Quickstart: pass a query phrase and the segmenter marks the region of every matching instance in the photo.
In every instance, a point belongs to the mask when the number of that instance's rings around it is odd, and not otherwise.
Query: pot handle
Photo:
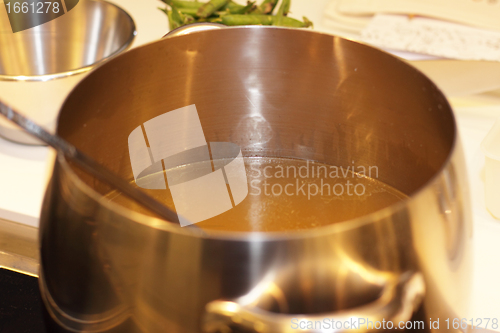
[[[235,331],[266,333],[319,332],[365,332],[380,331],[380,326],[376,329],[377,323],[390,322],[397,328],[400,323],[410,320],[414,311],[420,306],[425,292],[425,284],[422,274],[418,272],[407,272],[388,281],[384,286],[379,298],[372,302],[356,308],[335,312],[316,315],[301,315],[273,313],[256,307],[252,305],[243,305],[235,301],[216,300],[207,304],[203,327],[204,333],[227,333]],[[321,328],[307,329],[307,322],[314,323],[318,321],[331,325],[341,321],[343,327],[329,327],[325,325]]]

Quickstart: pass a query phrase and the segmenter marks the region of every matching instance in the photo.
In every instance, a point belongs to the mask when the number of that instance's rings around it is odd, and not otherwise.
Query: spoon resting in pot
[[[28,133],[55,149],[70,160],[74,162],[84,170],[98,179],[119,190],[130,198],[161,217],[167,221],[173,223],[178,220],[177,214],[169,208],[145,193],[129,184],[129,183],[87,155],[82,152],[59,136],[50,133],[40,126],[11,108],[0,101],[0,113],[8,119],[22,128]],[[200,230],[202,230],[193,224],[190,226]]]

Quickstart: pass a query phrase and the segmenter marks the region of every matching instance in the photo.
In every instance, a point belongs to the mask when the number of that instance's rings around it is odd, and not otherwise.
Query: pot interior
[[[338,168],[338,172],[356,170],[351,182],[377,181],[375,193],[384,192],[393,193],[392,197],[369,211],[362,202],[353,206],[341,220],[348,220],[394,204],[413,195],[431,181],[445,165],[454,147],[456,134],[454,118],[446,99],[433,83],[416,70],[397,58],[373,48],[332,36],[307,31],[260,27],[243,27],[201,32],[167,39],[127,52],[98,68],[79,84],[66,101],[59,116],[57,133],[83,151],[134,184],[134,171],[131,164],[130,136],[134,130],[146,135],[149,152],[155,155],[147,121],[172,111],[195,105],[206,143],[228,142],[237,145],[244,160],[249,189],[247,211],[259,212],[245,217],[256,221],[273,209],[269,203],[274,196],[251,197],[251,174],[255,167],[263,172],[263,160],[277,158],[296,164],[296,170],[308,163]],[[343,203],[332,210],[325,209],[324,197],[317,195],[313,198],[322,204],[309,206],[307,216],[291,215],[285,220],[326,221],[312,227],[340,221],[331,218]],[[190,126],[169,124],[155,133],[169,142],[192,144],[193,137],[182,134]],[[79,177],[99,195],[117,197],[110,188],[75,168]],[[303,197],[285,205],[287,211],[300,210],[300,202],[311,201],[306,191]],[[143,189],[152,196],[170,195],[168,189]],[[122,203],[126,207],[141,210],[125,198]],[[299,187],[303,179],[296,176],[291,181]],[[273,212],[278,215],[287,213],[277,207]],[[261,174],[261,186],[267,178]],[[228,220],[238,220],[236,214]],[[215,221],[211,227],[218,229]],[[266,231],[265,226],[257,231]]]

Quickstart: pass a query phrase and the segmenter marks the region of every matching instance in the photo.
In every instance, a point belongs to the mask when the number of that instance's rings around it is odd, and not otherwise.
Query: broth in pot
[[[406,198],[405,194],[377,179],[378,175],[378,167],[354,166],[340,167],[304,160],[285,158],[251,157],[245,159],[247,179],[249,187],[249,192],[246,198],[232,209],[196,224],[201,229],[246,232],[280,232],[313,228],[349,220],[380,210]],[[145,214],[152,214],[120,193],[114,191],[106,195],[110,200]],[[148,190],[148,194],[174,210],[175,206],[170,190]],[[174,172],[182,172],[189,169],[204,168],[209,161],[178,166]]]

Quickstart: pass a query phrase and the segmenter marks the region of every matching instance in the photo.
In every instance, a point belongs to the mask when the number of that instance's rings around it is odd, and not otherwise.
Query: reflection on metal
[[[122,305],[118,305],[114,308],[104,313],[100,313],[96,315],[88,314],[81,316],[73,317],[71,313],[61,311],[56,302],[52,298],[50,294],[46,292],[46,288],[45,281],[42,275],[40,277],[40,292],[42,300],[45,304],[49,304],[46,308],[52,318],[54,318],[61,327],[72,332],[102,332],[113,328],[119,325],[127,319],[130,315],[130,309],[128,309]]]
[[[218,23],[205,22],[201,23],[197,23],[185,25],[177,28],[167,33],[163,38],[168,38],[176,36],[181,36],[191,34],[197,32],[211,30],[216,30],[226,28],[226,26]],[[185,67],[186,71],[185,75],[188,79],[185,83],[184,91],[186,92],[185,99],[185,105],[189,105],[191,100],[191,94],[192,90],[189,88],[193,85],[192,78],[194,77],[193,72],[195,69],[194,64],[198,55],[198,51],[194,50],[187,50],[185,56],[189,61],[189,65]]]
[[[208,333],[249,331],[262,333],[285,332],[293,332],[297,330],[292,327],[294,320],[316,323],[316,322],[325,323],[325,320],[344,323],[348,323],[353,319],[363,319],[367,322],[379,323],[383,321],[397,323],[406,321],[412,316],[414,309],[420,305],[425,293],[425,284],[421,273],[411,273],[407,272],[395,279],[389,280],[380,292],[380,296],[373,301],[359,308],[349,309],[339,312],[315,314],[301,314],[293,313],[286,315],[273,313],[262,309],[255,305],[245,306],[240,304],[236,301],[213,301],[206,305],[207,314],[204,319],[205,323],[202,331]],[[330,331],[339,332],[349,332],[354,329],[345,327]],[[317,328],[300,331],[312,332],[323,331]],[[268,292],[272,292],[276,286],[271,282]],[[370,331],[366,327],[360,326],[359,331]]]
[[[134,22],[130,16],[120,8],[105,1],[83,0],[72,10],[66,14],[51,21],[27,30],[12,33],[8,20],[0,19],[0,80],[31,81],[44,81],[90,71],[95,66],[125,50],[130,46],[136,34]],[[0,5],[0,18],[6,16],[5,7]]]
[[[173,30],[168,33],[163,37],[170,37],[186,35],[196,32],[211,30],[215,30],[224,28],[227,26],[221,25],[223,24],[204,22],[206,23],[196,23],[183,26],[177,28]]]
[[[38,277],[39,264],[38,260],[37,260],[19,255],[0,251],[0,267],[20,273],[35,277]]]

